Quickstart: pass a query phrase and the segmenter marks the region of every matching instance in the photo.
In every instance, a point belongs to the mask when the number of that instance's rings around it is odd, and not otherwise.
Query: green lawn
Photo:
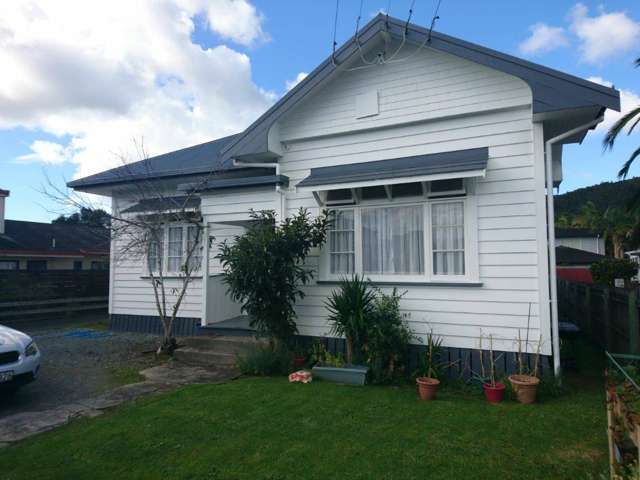
[[[246,378],[226,384],[191,386],[169,394],[142,400],[93,419],[80,419],[67,426],[0,451],[0,477],[4,479],[306,479],[397,478],[462,479],[470,478],[505,479],[577,479],[598,478],[606,469],[605,407],[599,382],[591,382],[556,398],[548,398],[533,406],[524,406],[511,401],[495,406],[486,404],[480,395],[446,388],[435,402],[419,402],[412,387],[348,387],[319,382],[307,385],[289,383],[281,378]]]

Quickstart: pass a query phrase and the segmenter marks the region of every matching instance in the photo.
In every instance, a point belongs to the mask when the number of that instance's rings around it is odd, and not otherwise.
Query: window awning
[[[175,196],[173,197],[156,198],[142,199],[137,203],[123,210],[122,213],[164,213],[181,210],[192,211],[199,209],[200,205],[200,197],[192,196]]]
[[[406,157],[384,160],[316,168],[311,169],[310,175],[297,184],[297,190],[303,192],[313,192],[396,184],[431,181],[458,178],[485,176],[488,159],[488,147],[480,148]]]

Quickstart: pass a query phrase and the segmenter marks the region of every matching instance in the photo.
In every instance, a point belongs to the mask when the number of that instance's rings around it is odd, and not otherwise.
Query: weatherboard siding
[[[446,346],[460,348],[478,348],[480,333],[493,336],[495,349],[514,351],[519,329],[523,338],[529,323],[529,338],[538,339],[543,330],[543,353],[550,353],[547,309],[540,309],[545,281],[540,274],[540,242],[546,242],[538,204],[544,193],[540,188],[541,170],[535,166],[530,90],[522,80],[446,54],[427,50],[402,63],[344,73],[289,113],[279,125],[280,140],[285,144],[280,173],[291,178],[286,195],[286,211],[289,216],[302,206],[319,212],[313,194],[296,192],[295,185],[309,174],[312,168],[483,147],[490,148],[486,178],[476,180],[477,238],[480,287],[401,284],[398,289],[405,293],[400,305],[411,327],[422,339],[431,330],[442,337]],[[326,298],[338,285],[315,282],[305,288],[306,297],[297,303],[298,327],[302,335],[327,335],[330,328],[327,323]],[[380,115],[362,119],[355,119],[355,95],[373,88],[378,89]],[[320,258],[314,257],[307,263],[317,271]]]

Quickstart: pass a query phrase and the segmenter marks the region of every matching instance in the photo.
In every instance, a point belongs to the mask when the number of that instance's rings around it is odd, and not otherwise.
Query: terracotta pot
[[[489,383],[483,384],[483,388],[486,399],[489,403],[500,403],[504,399],[505,385],[500,382],[496,382],[493,386]]]
[[[428,377],[417,377],[416,381],[418,388],[418,392],[420,400],[432,400],[435,396],[439,387],[440,381],[436,379]]]
[[[305,366],[306,361],[306,357],[302,356],[295,355],[293,361],[294,369],[298,370],[304,368]]]
[[[537,377],[526,375],[519,375],[510,375],[508,378],[516,394],[518,401],[523,404],[530,404],[535,403],[537,387],[540,381]]]

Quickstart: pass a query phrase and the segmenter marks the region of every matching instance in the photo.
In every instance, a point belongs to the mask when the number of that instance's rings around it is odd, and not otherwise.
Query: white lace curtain
[[[434,271],[434,275],[464,275],[465,270],[464,259],[464,211],[462,202],[452,202],[450,203],[440,203],[432,205],[432,240]]]
[[[424,274],[424,231],[423,210],[421,206],[368,208],[362,210],[363,271],[368,274]]]

